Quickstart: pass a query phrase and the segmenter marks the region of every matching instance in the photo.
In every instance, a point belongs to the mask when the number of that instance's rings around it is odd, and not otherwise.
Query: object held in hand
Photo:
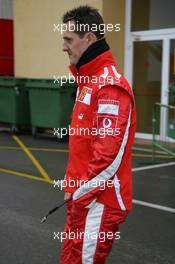
[[[47,219],[47,217],[63,206],[69,201],[72,199],[67,199],[69,200],[66,200],[54,208],[48,212],[46,216],[43,217],[40,223],[44,223]]]

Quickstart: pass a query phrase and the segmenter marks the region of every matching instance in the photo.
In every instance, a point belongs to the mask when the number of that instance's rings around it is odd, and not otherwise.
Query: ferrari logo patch
[[[92,92],[92,88],[86,87],[84,86],[78,98],[78,101],[88,105],[90,105]]]

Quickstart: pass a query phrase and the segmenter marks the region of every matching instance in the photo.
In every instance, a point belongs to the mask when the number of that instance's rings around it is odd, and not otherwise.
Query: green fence
[[[25,86],[27,88],[29,93],[30,112],[32,131],[32,133],[35,137],[39,128],[67,128],[70,123],[70,118],[74,103],[77,86],[76,84],[72,84],[68,82],[61,86],[62,85],[58,83],[54,84],[52,80],[42,80],[37,79],[33,80],[29,80]]]
[[[162,152],[163,153],[168,154],[174,157],[175,157],[175,106],[169,105],[164,105],[159,103],[155,103],[153,111],[152,122],[153,146],[153,160],[155,157],[155,153],[157,149],[161,150]],[[161,118],[161,123],[160,121]]]
[[[29,103],[27,90],[25,89],[25,85],[26,79],[24,78],[2,77],[0,77],[0,122],[2,122],[6,123],[10,125],[12,130],[13,131],[17,130],[17,127],[20,126],[30,125]]]
[[[25,126],[32,128],[32,134],[35,136],[38,129],[45,128],[67,128],[70,122],[70,117],[74,103],[77,88],[77,84],[68,81],[63,85],[58,82],[55,84],[53,79],[32,79],[22,78],[4,77],[0,77],[0,123],[5,123],[11,126],[13,132],[14,132]]]

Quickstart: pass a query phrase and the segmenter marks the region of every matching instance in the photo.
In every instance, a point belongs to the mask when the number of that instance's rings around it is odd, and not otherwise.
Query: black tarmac
[[[41,219],[48,211],[56,206],[63,201],[63,191],[49,183],[49,179],[54,180],[63,179],[67,162],[68,154],[68,146],[67,142],[60,142],[55,138],[50,138],[41,136],[36,139],[29,135],[18,135],[15,137],[7,132],[0,132],[0,264],[59,264],[59,258],[61,250],[61,241],[54,235],[63,231],[66,215],[66,206],[61,208],[47,219],[46,223],[40,224]],[[126,222],[120,228],[121,236],[120,240],[116,240],[111,253],[106,264],[175,264],[175,258],[175,160],[168,156],[161,153],[156,153],[156,158],[153,164],[151,152],[149,145],[134,144],[133,153],[133,186],[134,206],[133,210],[129,215]],[[153,166],[157,163],[157,167]]]

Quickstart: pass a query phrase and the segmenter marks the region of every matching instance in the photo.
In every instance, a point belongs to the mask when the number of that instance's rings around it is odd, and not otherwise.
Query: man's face
[[[70,64],[72,64],[76,65],[84,51],[89,47],[91,43],[89,43],[87,35],[89,33],[87,33],[82,37],[80,38],[78,34],[70,30],[73,30],[74,26],[72,25],[73,23],[72,21],[68,21],[70,22],[66,23],[67,27],[66,28],[67,30],[63,32],[63,41],[64,39],[63,46],[63,51],[68,53]]]

